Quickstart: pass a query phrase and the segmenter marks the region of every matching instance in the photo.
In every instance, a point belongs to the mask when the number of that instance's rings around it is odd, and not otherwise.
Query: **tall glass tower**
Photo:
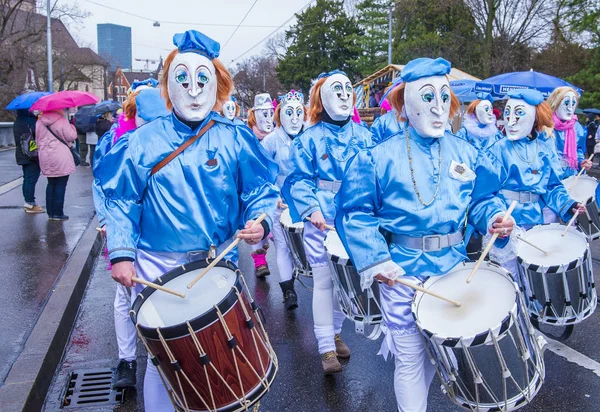
[[[132,69],[132,40],[130,27],[107,23],[107,24],[97,24],[98,50],[98,54],[109,62],[113,71],[118,67],[122,69]]]

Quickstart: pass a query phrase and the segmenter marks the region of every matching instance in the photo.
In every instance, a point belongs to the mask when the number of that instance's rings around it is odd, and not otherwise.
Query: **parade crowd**
[[[535,338],[531,321],[562,326],[579,323],[591,315],[596,305],[588,243],[600,228],[582,228],[576,219],[594,213],[595,182],[591,194],[581,199],[569,185],[593,180],[584,171],[591,169],[598,118],[586,129],[577,121],[578,90],[561,86],[545,98],[538,90],[520,88],[508,92],[501,101],[483,92],[464,109],[462,127],[454,134],[450,124],[462,107],[447,81],[452,64],[444,59],[419,58],[408,62],[397,79],[376,97],[383,114],[368,128],[355,109],[356,96],[348,76],[336,68],[315,78],[308,97],[293,89],[274,100],[266,93],[256,95],[246,123],[233,96],[233,78],[219,60],[220,44],[193,29],[173,37],[174,48],[165,61],[163,78],[135,82],[117,120],[103,115],[96,129],[98,141],[91,152],[94,200],[101,228],[105,234],[113,279],[119,283],[114,303],[114,319],[120,358],[115,388],[135,386],[136,346],[140,340],[149,351],[144,386],[145,411],[194,410],[246,410],[267,391],[278,366],[266,329],[236,266],[240,239],[251,246],[256,278],[270,275],[269,265],[277,265],[284,308],[294,311],[300,303],[294,285],[300,266],[313,278],[313,326],[324,375],[343,372],[339,359],[351,358],[351,350],[339,336],[347,317],[356,321],[356,307],[348,308],[356,294],[365,293],[377,305],[383,338],[380,354],[395,359],[393,388],[399,411],[426,411],[429,386],[437,373],[451,401],[468,409],[514,410],[530,402],[539,389],[545,373],[540,341]],[[24,175],[47,175],[46,208],[50,219],[66,220],[63,210],[65,186],[75,166],[69,147],[78,134],[61,111],[42,112],[38,120],[26,112],[18,114],[35,134],[39,151],[39,169],[22,159]],[[490,372],[470,349],[485,346],[501,371]],[[476,266],[467,259],[467,245],[474,245],[492,260]],[[29,183],[23,186],[26,212],[41,212]],[[224,258],[193,288],[178,287],[195,278],[217,256]],[[188,351],[199,351],[193,360],[185,358],[172,341],[186,338]],[[144,285],[151,282],[186,294],[182,299]],[[556,256],[571,243],[584,245],[573,256]],[[493,108],[503,111],[504,127],[500,131]],[[459,308],[430,294],[434,291],[443,297],[458,300]],[[276,262],[266,261],[271,243],[276,249]],[[381,396],[391,396],[392,388],[382,382]],[[290,241],[292,235],[301,232],[301,243]],[[485,292],[483,282],[496,289]],[[561,280],[547,278],[554,271]]]

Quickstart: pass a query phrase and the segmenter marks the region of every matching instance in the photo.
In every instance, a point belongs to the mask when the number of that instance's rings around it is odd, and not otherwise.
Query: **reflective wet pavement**
[[[272,275],[265,280],[257,280],[253,277],[252,264],[247,246],[242,245],[240,267],[258,304],[262,307],[267,319],[267,330],[279,360],[280,369],[270,391],[261,401],[259,410],[263,412],[332,411],[396,411],[393,390],[393,361],[384,362],[381,356],[376,356],[381,340],[373,342],[354,333],[352,324],[347,320],[342,335],[352,351],[350,361],[343,362],[344,372],[332,377],[323,377],[315,340],[312,330],[311,292],[297,284],[300,307],[296,312],[284,312],[276,267],[272,265]],[[45,411],[58,411],[70,370],[117,366],[117,351],[113,325],[112,308],[115,287],[106,268],[106,262],[99,258],[82,305],[81,310],[62,364],[47,398]],[[540,411],[560,411],[579,412],[600,410],[600,368],[595,373],[585,368],[593,368],[598,365],[586,364],[586,358],[578,359],[584,368],[548,350],[544,354],[546,365],[546,380],[541,390],[531,404],[521,409],[525,412]],[[597,337],[600,333],[600,314],[596,313],[582,325],[577,326],[567,344],[591,359],[599,360],[600,352]],[[80,412],[95,411],[143,411],[142,385],[145,356],[138,344],[138,391],[128,391],[124,405],[117,407],[79,408]],[[430,389],[428,410],[434,412],[452,412],[462,410],[450,403],[441,392],[439,381],[436,377]],[[270,262],[275,262],[274,250],[270,248],[268,258]],[[600,245],[593,245],[594,256],[600,256]],[[595,264],[596,273],[600,273],[600,265]]]
[[[2,267],[0,271],[0,305],[2,312],[0,319],[0,384],[3,382],[13,363],[21,351],[65,263],[94,215],[91,191],[91,169],[79,167],[76,174],[70,177],[67,187],[65,207],[65,213],[71,217],[66,222],[49,221],[46,214],[29,215],[24,212],[21,186],[16,187],[0,196],[0,263]],[[13,150],[0,152],[0,181],[11,181],[21,176],[21,168],[15,164]],[[45,190],[47,179],[41,176],[36,188],[36,198],[39,204],[45,206]]]

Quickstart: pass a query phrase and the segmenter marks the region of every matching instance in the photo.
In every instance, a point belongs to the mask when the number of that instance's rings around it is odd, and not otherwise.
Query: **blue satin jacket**
[[[272,216],[280,195],[274,183],[277,173],[277,166],[264,151],[250,130],[244,126],[237,125],[213,112],[194,131],[173,115],[159,118],[123,136],[105,156],[97,171],[106,200],[108,247],[111,259],[122,257],[134,258],[137,248],[150,251],[182,253],[197,250],[208,251],[212,245],[217,247],[230,238],[249,220],[257,217],[264,212]],[[202,137],[151,177],[151,170],[185,141],[194,135],[211,119],[216,122]]]
[[[397,134],[372,148],[359,152],[346,169],[341,188],[336,198],[337,205],[336,228],[357,270],[361,272],[391,259],[405,270],[408,276],[433,276],[444,275],[460,262],[467,259],[464,241],[458,245],[431,252],[408,248],[392,242],[389,247],[381,231],[417,237],[438,234],[443,235],[463,230],[467,222],[483,233],[487,233],[489,221],[497,214],[507,209],[497,195],[500,183],[487,155],[448,131],[443,138],[423,138],[409,125],[410,155],[405,133]],[[411,176],[408,156],[412,157],[415,183],[424,203],[434,200],[429,206],[423,206],[418,199]],[[439,161],[440,151],[442,156],[441,169]]]
[[[457,136],[462,138],[477,148],[480,149],[486,150],[499,140],[503,139],[505,136],[500,131],[496,129],[496,133],[494,135],[487,138],[482,138],[474,136],[470,133],[468,131],[465,127],[461,127],[456,133]]]
[[[338,182],[342,180],[347,162],[360,150],[372,145],[372,139],[370,131],[366,127],[356,124],[351,120],[342,127],[321,121],[317,123],[295,138],[293,152],[290,160],[291,170],[282,188],[282,193],[289,207],[292,220],[298,222],[303,220],[317,210],[321,210],[325,218],[333,219],[335,215],[334,191],[318,188],[318,180]]]
[[[393,135],[404,129],[404,122],[400,122],[397,117],[397,113],[394,109],[377,118],[373,122],[370,129],[373,136],[373,141],[375,145],[387,139]]]
[[[293,140],[285,131],[282,127],[277,127],[274,131],[267,135],[261,142],[265,150],[274,161],[278,164],[279,172],[277,177],[276,184],[280,189],[283,185],[285,180],[291,171],[291,156],[293,152]]]
[[[575,202],[569,195],[561,181],[559,164],[551,139],[546,139],[542,134],[534,140],[526,138],[515,141],[503,139],[495,143],[489,150],[493,156],[498,159],[501,166],[499,170],[502,189],[518,192],[528,191],[540,195],[538,202],[524,203],[518,203],[512,214],[518,226],[543,224],[542,207],[547,206],[566,222],[572,215],[570,206]],[[498,194],[507,206],[512,200],[506,199],[502,193]]]

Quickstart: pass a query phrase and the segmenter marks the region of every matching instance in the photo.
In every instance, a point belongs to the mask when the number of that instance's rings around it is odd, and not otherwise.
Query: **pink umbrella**
[[[29,109],[32,111],[52,111],[98,103],[100,99],[92,93],[79,91],[61,91],[50,95],[43,97],[36,101],[34,105]]]

